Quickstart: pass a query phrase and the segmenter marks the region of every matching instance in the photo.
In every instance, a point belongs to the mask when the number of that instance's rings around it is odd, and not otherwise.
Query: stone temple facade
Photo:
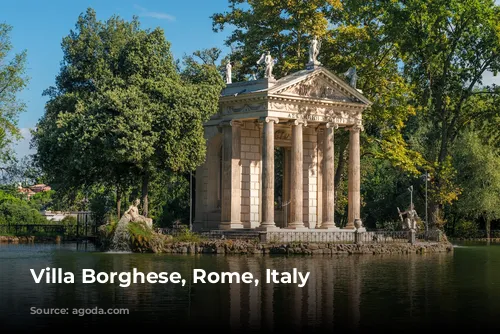
[[[268,78],[228,84],[222,92],[219,102],[219,112],[205,124],[205,137],[207,144],[206,162],[196,170],[195,216],[192,228],[197,231],[241,229],[254,229],[268,231],[283,229],[302,231],[313,229],[337,230],[334,220],[334,132],[344,130],[350,130],[348,178],[348,220],[347,229],[354,229],[354,220],[360,218],[360,132],[362,128],[362,112],[372,104],[360,92],[323,67],[317,66],[278,79]],[[281,205],[276,206],[275,189],[275,150],[278,146],[282,151],[282,178]]]

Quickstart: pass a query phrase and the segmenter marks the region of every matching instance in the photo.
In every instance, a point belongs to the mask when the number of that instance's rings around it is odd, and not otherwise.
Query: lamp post
[[[189,230],[192,231],[192,171],[190,171],[190,183],[189,200]]]
[[[426,173],[420,177],[424,178],[425,182],[425,222],[426,232],[428,232],[428,181],[430,181],[430,178],[427,170]]]
[[[408,189],[408,190],[410,193],[410,210],[413,209],[413,185],[411,185]]]

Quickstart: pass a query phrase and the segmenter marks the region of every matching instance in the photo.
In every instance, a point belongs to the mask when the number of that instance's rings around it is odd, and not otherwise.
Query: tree
[[[12,141],[20,138],[20,133],[17,124],[18,115],[25,110],[25,104],[18,100],[17,95],[28,84],[28,79],[25,75],[26,57],[27,53],[24,51],[9,57],[13,47],[9,35],[12,27],[4,23],[0,23],[0,161],[5,162],[11,158],[10,145]]]
[[[141,184],[143,215],[148,216],[148,194],[151,180],[167,173],[193,170],[203,161],[205,154],[205,142],[203,136],[203,122],[217,111],[218,98],[224,82],[212,64],[187,63],[181,71],[176,66],[163,32],[160,28],[143,30],[136,17],[129,23],[115,15],[105,22],[98,21],[93,10],[89,9],[79,17],[75,30],[62,40],[64,60],[55,86],[46,91],[50,98],[46,106],[46,112],[40,121],[33,137],[33,143],[38,148],[37,161],[48,176],[63,188],[72,189],[102,184],[116,187],[119,212],[121,195],[125,189],[136,184],[138,178]]]
[[[453,145],[453,160],[455,163],[455,168],[461,172],[457,173],[455,182],[464,190],[462,194],[450,210],[455,216],[455,220],[464,219],[483,219],[489,236],[490,226],[491,221],[500,218],[500,150],[498,145],[493,146],[488,138],[483,139],[477,131],[472,130],[462,133]]]
[[[435,1],[413,0],[401,2],[388,0],[383,2],[387,10],[384,21],[388,34],[397,38],[403,61],[405,74],[415,88],[415,105],[421,109],[421,122],[429,122],[428,131],[424,134],[425,158],[433,163],[434,175],[430,191],[432,195],[431,222],[437,225],[441,220],[441,209],[459,197],[458,187],[453,184],[454,172],[452,165],[450,148],[461,133],[474,118],[491,117],[488,109],[484,109],[475,104],[481,101],[481,96],[498,95],[500,91],[496,86],[478,88],[486,71],[498,72],[500,65],[500,27],[499,23],[500,7],[495,5],[493,0],[479,0],[463,1],[457,0]]]
[[[0,183],[5,184],[13,184],[17,185],[20,183],[25,186],[35,183],[39,183],[41,179],[42,175],[40,171],[36,167],[33,163],[32,156],[23,156],[21,159],[12,159],[5,163],[3,167],[0,169],[1,173],[0,178]]]
[[[278,61],[273,72],[278,76],[283,76],[299,69],[307,62],[307,49],[311,34],[320,37],[325,36],[328,24],[327,12],[333,7],[340,7],[340,0],[318,0],[300,1],[278,0],[251,1],[229,0],[230,12],[212,14],[214,32],[220,32],[229,24],[235,28],[226,41],[226,45],[236,45],[230,59],[242,62],[241,71],[235,72],[237,81],[244,80],[246,75],[256,71],[255,65],[261,54],[269,50]]]

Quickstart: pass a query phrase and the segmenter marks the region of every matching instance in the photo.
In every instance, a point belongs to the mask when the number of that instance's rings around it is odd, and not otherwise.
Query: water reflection
[[[317,257],[180,255],[176,256],[144,254],[116,254],[76,251],[76,246],[55,245],[42,247],[19,246],[7,248],[0,246],[0,315],[3,328],[35,330],[49,328],[55,323],[120,328],[151,328],[159,324],[168,324],[169,328],[204,329],[217,328],[221,330],[237,332],[249,330],[270,331],[289,329],[299,331],[316,328],[326,330],[363,331],[390,325],[391,329],[404,331],[434,329],[437,322],[451,326],[466,325],[469,320],[488,322],[500,315],[499,308],[488,299],[492,296],[500,297],[500,247],[493,248],[494,254],[479,247],[478,252],[463,249],[452,254]],[[188,282],[184,287],[174,284],[133,284],[125,289],[116,284],[81,284],[81,270],[84,268],[107,272],[131,271],[133,267],[142,272],[179,272]],[[28,316],[30,306],[81,308],[79,307],[130,308],[130,316],[90,316],[86,317]],[[193,268],[209,271],[250,272],[261,281],[258,286],[251,284],[190,284]],[[39,270],[48,266],[76,273],[76,284],[34,284],[29,269]],[[302,289],[295,284],[266,283],[266,269],[291,272],[295,268],[303,273],[310,272],[308,283]]]

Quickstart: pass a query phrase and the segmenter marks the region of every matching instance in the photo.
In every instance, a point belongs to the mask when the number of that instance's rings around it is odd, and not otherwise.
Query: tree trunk
[[[486,216],[484,219],[485,219],[485,224],[486,234],[488,241],[490,240],[491,236],[491,223],[490,218],[489,220]]]
[[[429,213],[430,222],[430,226],[437,227],[439,226],[439,222],[441,221],[440,217],[441,213],[441,205],[436,203],[432,203],[430,206]]]
[[[141,214],[145,217],[148,217],[148,195],[149,177],[149,173],[147,172],[143,175],[142,182],[142,199],[143,213]]]
[[[116,191],[116,198],[117,212],[117,216],[119,220],[121,217],[121,191],[119,186],[117,186]]]

